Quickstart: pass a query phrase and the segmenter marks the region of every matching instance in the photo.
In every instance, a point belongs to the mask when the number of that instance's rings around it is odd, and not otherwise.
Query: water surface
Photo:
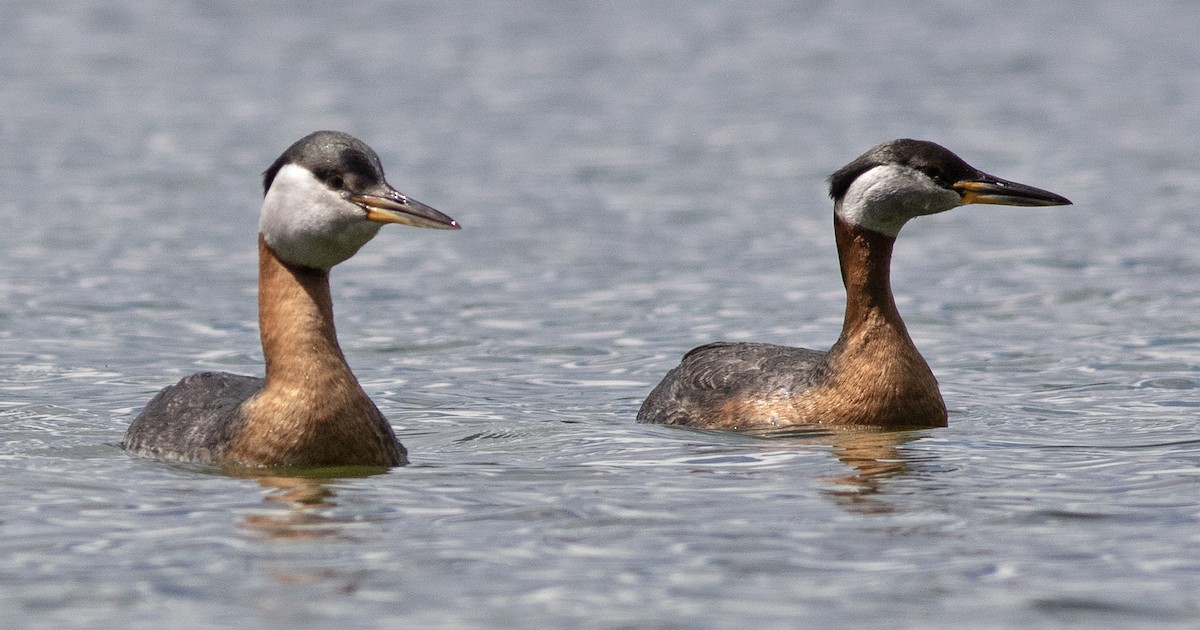
[[[349,3],[301,6],[224,2],[76,2],[0,6],[0,430],[0,608],[11,627],[590,627],[1193,627],[1200,622],[1200,248],[1196,247],[1200,117],[1200,4],[1054,3],[689,2],[596,4],[516,1],[492,3]],[[377,148],[394,185],[462,222],[459,234],[390,227],[332,275],[339,331],[351,365],[410,450],[413,466],[370,477],[251,479],[132,458],[116,448],[130,420],[157,389],[199,369],[259,373],[254,244],[261,172],[290,142],[319,127],[348,130]],[[1065,194],[1077,204],[1066,208],[969,207],[908,225],[897,247],[893,283],[911,332],[943,384],[951,427],[907,433],[800,431],[762,437],[634,424],[639,401],[689,347],[722,338],[827,347],[840,330],[842,301],[823,177],[874,144],[903,135],[938,140],[983,170]]]

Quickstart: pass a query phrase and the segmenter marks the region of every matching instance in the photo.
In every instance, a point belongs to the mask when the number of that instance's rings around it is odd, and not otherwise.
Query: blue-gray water
[[[478,628],[499,627],[1194,627],[1200,623],[1200,158],[1200,4],[1189,2],[707,2],[277,3],[108,1],[0,4],[0,613],[9,628],[374,627]],[[157,389],[200,369],[258,373],[255,238],[261,171],[292,141],[320,127],[350,131],[378,149],[394,185],[462,222],[458,234],[390,227],[332,275],[340,336],[353,368],[410,450],[413,465],[384,475],[317,482],[235,478],[128,457],[115,446],[132,418]],[[983,170],[1068,195],[1077,205],[1061,208],[969,207],[909,224],[897,245],[893,284],[911,332],[940,379],[950,410],[950,428],[899,434],[813,432],[767,438],[636,425],[638,403],[687,348],[719,338],[827,347],[840,330],[842,301],[823,177],[877,142],[904,135],[940,141]]]

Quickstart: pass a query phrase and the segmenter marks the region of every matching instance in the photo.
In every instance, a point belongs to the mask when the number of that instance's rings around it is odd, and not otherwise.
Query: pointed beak
[[[393,223],[423,228],[446,229],[462,229],[455,220],[431,207],[410,198],[389,187],[382,195],[355,195],[350,197],[351,201],[363,207],[367,212],[367,220],[382,223]]]
[[[1070,205],[1071,201],[1064,197],[1042,189],[1006,180],[980,172],[975,177],[954,183],[951,187],[961,195],[963,204],[992,204],[1018,206],[1047,206]]]

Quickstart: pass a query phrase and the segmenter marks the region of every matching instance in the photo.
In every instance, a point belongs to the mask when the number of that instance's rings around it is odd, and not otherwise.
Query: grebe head
[[[899,138],[874,147],[830,176],[830,196],[835,200],[835,214],[847,222],[894,237],[908,220],[918,216],[940,213],[961,205],[976,203],[1022,206],[1070,205],[1070,200],[1051,192],[989,175],[971,166],[951,151],[933,142]]]
[[[260,219],[260,231],[269,246],[284,261],[295,265],[326,270],[350,257],[376,234],[385,222],[427,228],[460,229],[454,220],[432,208],[403,195],[386,182],[378,155],[366,144],[347,134],[334,131],[318,131],[294,143],[264,173],[264,198]]]

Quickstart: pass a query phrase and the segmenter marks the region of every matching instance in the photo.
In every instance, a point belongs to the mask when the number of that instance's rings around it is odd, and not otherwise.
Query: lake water
[[[241,3],[116,1],[0,4],[0,614],[10,628],[324,628],[1195,627],[1200,625],[1200,154],[1200,4],[1192,2],[749,2]],[[390,227],[332,275],[340,336],[352,367],[409,449],[413,465],[381,475],[320,480],[236,477],[130,457],[116,446],[129,422],[156,390],[200,369],[260,373],[255,298],[259,174],[291,141],[322,127],[352,132],[379,150],[392,184],[461,221],[461,233]],[[824,177],[872,145],[902,136],[938,140],[984,171],[1065,194],[1076,205],[1060,208],[969,207],[909,224],[898,242],[892,283],[912,334],[942,383],[951,427],[907,433],[805,431],[762,437],[635,424],[639,401],[689,347],[722,338],[827,348],[839,331],[843,304]]]

